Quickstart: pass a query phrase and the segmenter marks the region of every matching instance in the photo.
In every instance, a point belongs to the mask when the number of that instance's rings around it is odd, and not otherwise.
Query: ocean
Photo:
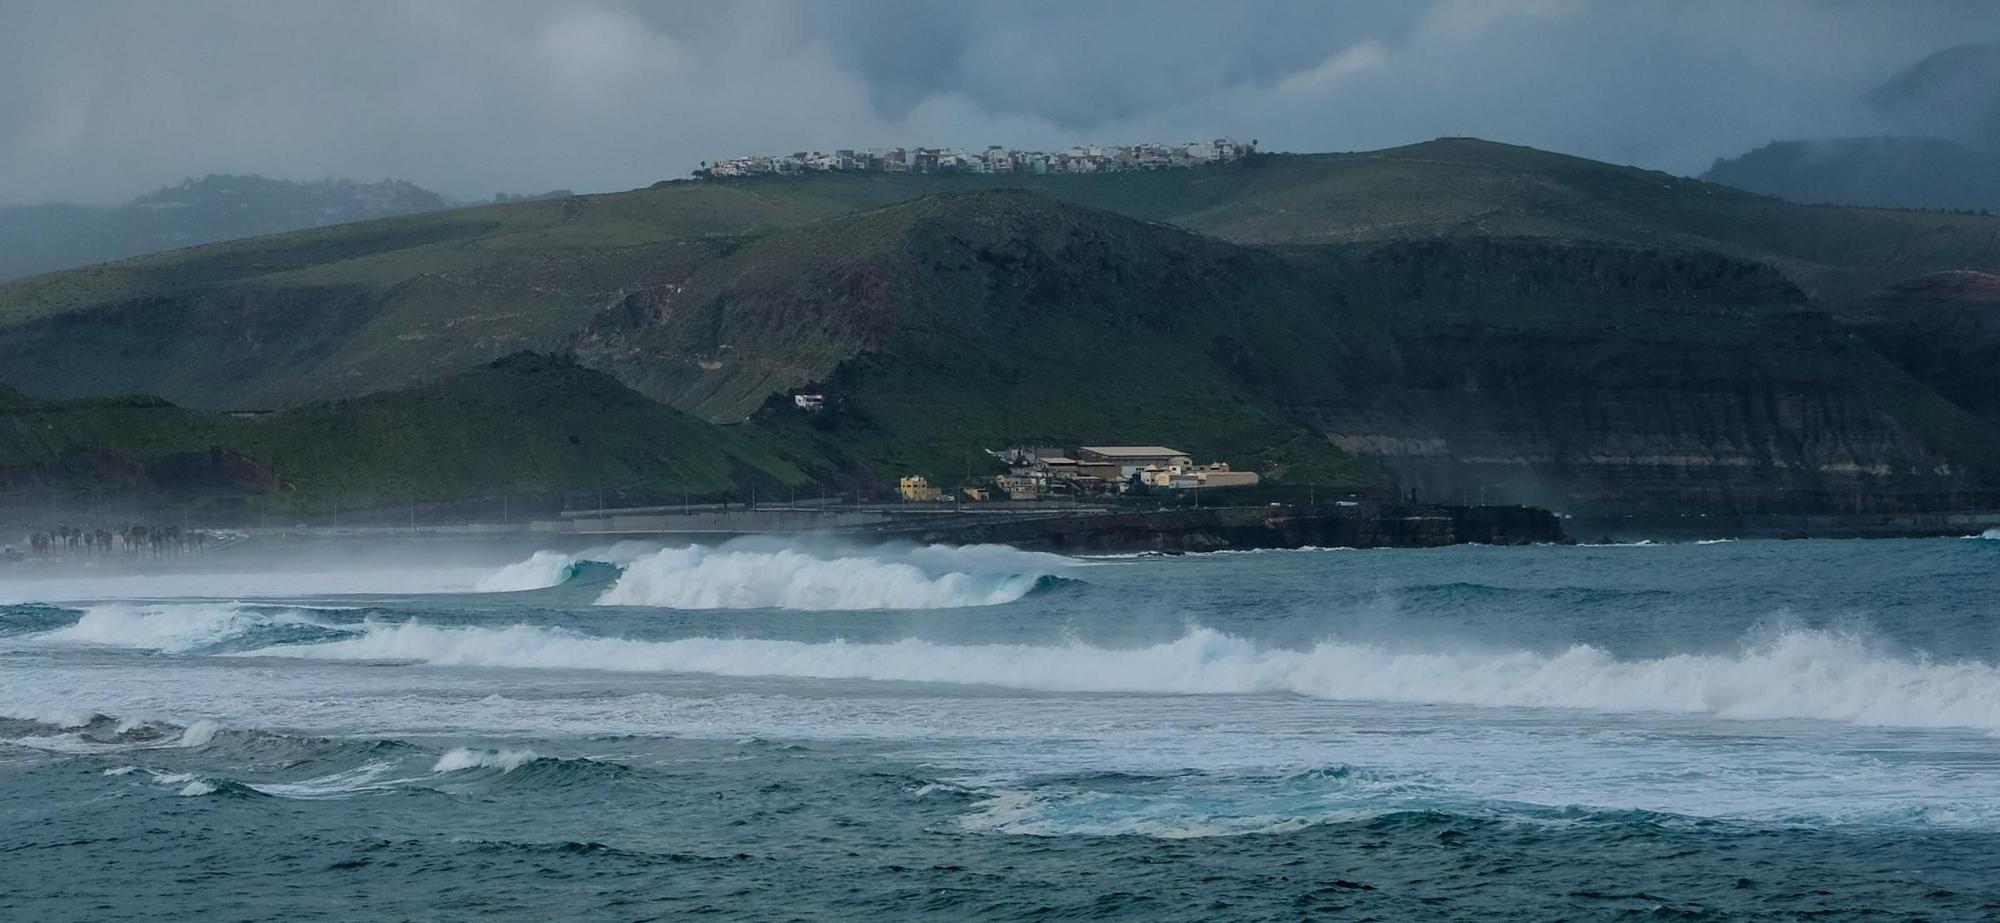
[[[0,573],[0,920],[644,920],[663,919],[1296,920],[1805,919],[1996,920],[2000,909],[2000,543],[1987,539],[1261,552],[1073,559],[993,547],[857,547],[763,539],[684,549],[642,544],[436,556],[420,541],[368,559],[305,553],[232,567],[229,557],[148,572],[27,568]]]

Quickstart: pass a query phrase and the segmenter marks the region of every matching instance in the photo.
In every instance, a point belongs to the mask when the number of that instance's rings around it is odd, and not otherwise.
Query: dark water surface
[[[1075,561],[994,548],[844,550],[762,543],[670,551],[631,545],[487,564],[112,577],[0,575],[0,920],[533,920],[953,918],[980,919],[2000,919],[2000,542],[1977,539],[1406,551],[1308,551]]]

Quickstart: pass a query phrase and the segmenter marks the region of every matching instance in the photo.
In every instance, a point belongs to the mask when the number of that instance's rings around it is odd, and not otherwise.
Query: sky
[[[745,154],[890,145],[1056,147],[1231,136],[1283,151],[1363,150],[1466,134],[1690,175],[1770,140],[1886,133],[1949,133],[1960,117],[1958,96],[1891,113],[1869,94],[1929,55],[1963,43],[2000,42],[2000,4],[1987,0],[1400,0],[1396,2],[1213,0],[762,0],[688,3],[635,0],[0,0],[0,204],[58,201],[109,203],[202,173],[254,173],[287,178],[406,179],[462,199],[548,190],[613,191],[686,175],[703,160]]]

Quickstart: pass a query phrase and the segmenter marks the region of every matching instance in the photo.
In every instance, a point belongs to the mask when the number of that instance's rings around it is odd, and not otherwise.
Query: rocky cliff
[[[1404,489],[1441,500],[1528,502],[1577,513],[1703,510],[1718,513],[1943,509],[1994,501],[1992,472],[2000,471],[2000,444],[1991,428],[1807,301],[1773,269],[1713,255],[1497,242],[1457,248],[1435,242],[1371,253],[1357,264],[1405,281],[1394,295],[1394,349],[1361,401],[1321,409],[1322,427],[1336,445],[1384,464]]]

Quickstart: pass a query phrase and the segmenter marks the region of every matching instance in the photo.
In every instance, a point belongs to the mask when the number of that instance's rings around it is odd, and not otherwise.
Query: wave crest
[[[537,551],[530,558],[505,566],[475,582],[475,591],[483,593],[517,592],[557,586],[567,578],[570,568],[576,561],[576,556],[554,551]]]
[[[184,654],[209,649],[243,649],[271,644],[308,642],[351,635],[351,631],[324,623],[302,608],[277,609],[233,603],[193,603],[147,604],[114,603],[89,607],[72,624],[28,636],[28,640],[40,643],[84,644]]]
[[[695,546],[662,550],[631,562],[617,582],[596,600],[598,605],[624,605],[687,609],[772,609],[817,610],[923,609],[997,605],[1022,599],[1065,566],[1064,559],[997,546],[882,548],[859,550],[822,550],[731,544],[718,547]]]
[[[493,768],[505,773],[542,758],[534,750],[485,750],[462,747],[457,747],[443,753],[432,767],[432,773],[446,773],[479,768]]]
[[[1980,662],[1949,663],[1880,654],[1855,635],[1795,629],[1729,654],[1685,654],[1626,661],[1582,644],[1554,654],[1523,650],[1440,652],[1398,651],[1375,645],[1328,641],[1302,649],[1262,646],[1237,636],[1199,627],[1173,642],[1135,649],[1087,645],[943,644],[913,639],[881,643],[695,638],[659,642],[593,637],[523,625],[501,628],[449,628],[410,622],[375,626],[362,637],[322,644],[266,649],[263,654],[339,660],[395,660],[443,665],[927,682],[1067,692],[1166,694],[1295,694],[1335,700],[1705,714],[1728,719],[1814,719],[1873,726],[1957,727],[2000,732],[2000,668]]]

